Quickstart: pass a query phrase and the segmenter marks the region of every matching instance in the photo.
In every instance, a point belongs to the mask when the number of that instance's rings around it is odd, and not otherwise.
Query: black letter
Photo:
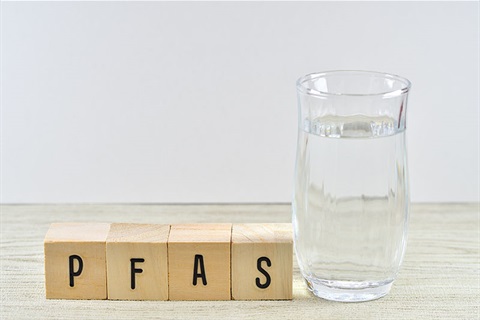
[[[142,273],[143,271],[143,269],[137,268],[135,268],[135,263],[143,263],[145,260],[142,258],[132,258],[131,260],[130,258],[131,264],[131,289],[135,289],[135,274],[138,273]]]
[[[81,257],[77,255],[72,255],[70,256],[69,257],[69,271],[70,287],[74,287],[74,278],[75,276],[79,276],[82,273],[83,269],[83,261]],[[74,260],[77,260],[78,262],[78,270],[76,271],[72,270],[74,269]]]
[[[260,282],[260,278],[257,277],[256,279],[256,283],[257,287],[262,288],[260,289],[265,289],[269,286],[271,282],[271,278],[267,271],[262,268],[261,263],[263,261],[265,261],[268,267],[271,267],[271,262],[269,258],[267,257],[259,257],[257,261],[257,269],[266,277],[266,281],[265,284],[261,284]]]
[[[193,278],[193,285],[196,286],[197,284],[197,278],[200,277],[202,278],[202,282],[204,286],[207,285],[207,281],[206,276],[204,264],[203,255],[197,255],[199,254],[195,255],[194,265]],[[197,273],[199,262],[200,264],[200,273]]]

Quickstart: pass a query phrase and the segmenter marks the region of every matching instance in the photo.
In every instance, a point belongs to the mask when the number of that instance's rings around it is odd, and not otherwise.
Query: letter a
[[[196,286],[197,284],[197,278],[201,277],[203,285],[206,286],[207,284],[206,274],[205,271],[203,255],[197,255],[199,254],[195,255],[194,265],[193,278],[193,285]],[[197,272],[200,265],[200,271],[199,273]]]

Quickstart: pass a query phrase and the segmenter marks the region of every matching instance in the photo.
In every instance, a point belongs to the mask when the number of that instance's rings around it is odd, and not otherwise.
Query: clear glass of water
[[[407,79],[391,74],[363,71],[332,71],[306,75],[298,80],[297,89],[299,110],[298,137],[293,206],[294,243],[298,264],[308,287],[316,296],[330,300],[352,302],[374,300],[388,293],[398,273],[406,248],[409,198],[405,135],[406,123],[407,97],[411,84]]]

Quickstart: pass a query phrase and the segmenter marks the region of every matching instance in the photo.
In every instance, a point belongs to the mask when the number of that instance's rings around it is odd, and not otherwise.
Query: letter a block
[[[293,246],[292,243],[292,228],[291,224],[234,224],[232,231],[232,296],[233,300],[283,300],[292,299]]]
[[[183,225],[172,225],[168,242],[169,286],[169,300],[230,300],[230,256],[231,224],[185,224]]]
[[[104,223],[55,223],[50,226],[44,241],[46,297],[50,299],[107,299],[106,278],[106,257],[105,253],[106,245],[106,239],[110,228],[110,224]]]
[[[115,223],[111,227],[107,240],[106,250],[107,260],[107,271],[108,299],[127,300],[168,300],[168,274],[167,251],[167,243],[170,226],[166,225],[129,224]]]

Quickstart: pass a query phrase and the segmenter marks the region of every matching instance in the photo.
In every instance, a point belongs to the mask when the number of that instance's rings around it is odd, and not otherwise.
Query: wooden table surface
[[[480,284],[479,263],[479,204],[412,204],[408,245],[402,269],[389,295],[378,300],[362,303],[339,303],[326,301],[315,297],[309,292],[303,282],[296,262],[294,268],[293,301],[285,301],[119,301],[45,300],[43,239],[50,223],[66,221],[138,222],[145,223],[216,222],[290,222],[290,206],[286,204],[266,204],[262,205],[4,205],[0,207],[1,213],[1,271],[0,276],[1,292],[0,319],[101,319],[105,318],[124,319],[241,319],[352,319],[479,319]]]

